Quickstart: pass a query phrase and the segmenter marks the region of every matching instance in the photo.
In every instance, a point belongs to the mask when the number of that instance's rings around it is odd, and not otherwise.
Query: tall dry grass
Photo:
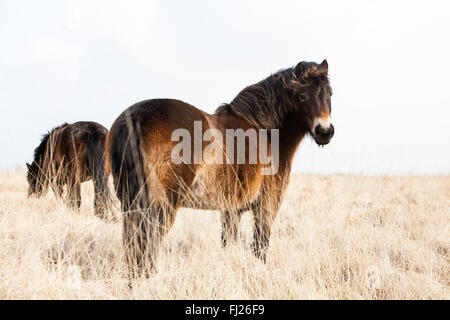
[[[82,191],[82,207],[80,211],[71,211],[50,192],[42,199],[26,198],[27,187],[24,171],[0,172],[0,299],[231,299],[235,298],[250,299],[450,299],[450,176],[422,177],[389,177],[293,175],[285,200],[273,227],[267,263],[263,264],[253,256],[250,249],[252,220],[248,213],[243,216],[239,241],[222,250],[220,243],[220,225],[218,212],[200,211],[182,209],[178,213],[175,225],[166,238],[157,258],[157,273],[149,279],[137,281],[131,291],[128,287],[121,238],[121,223],[97,219],[93,213],[93,188],[91,183],[84,183]]]

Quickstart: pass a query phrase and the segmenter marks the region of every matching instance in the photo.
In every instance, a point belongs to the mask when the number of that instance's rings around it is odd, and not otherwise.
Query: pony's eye
[[[300,101],[303,102],[307,101],[308,99],[308,95],[304,93],[300,93]]]

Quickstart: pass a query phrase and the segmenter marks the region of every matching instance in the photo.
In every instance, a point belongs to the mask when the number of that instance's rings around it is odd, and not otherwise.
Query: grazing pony
[[[154,258],[158,245],[174,223],[177,209],[181,207],[216,210],[221,210],[222,231],[221,235],[222,245],[235,238],[242,211],[253,210],[254,232],[253,250],[255,255],[265,261],[270,235],[270,229],[281,203],[287,184],[295,151],[305,135],[310,134],[319,146],[327,145],[335,132],[330,120],[332,91],[328,79],[328,65],[325,59],[321,64],[310,62],[300,62],[295,67],[282,70],[257,83],[242,90],[231,103],[222,105],[212,114],[208,114],[182,101],[170,99],[157,99],[141,101],[128,108],[116,119],[107,136],[105,149],[107,170],[111,170],[117,195],[124,215],[123,226],[123,240],[131,277],[149,274],[154,265]],[[244,134],[244,149],[230,149],[233,144],[223,143],[219,136],[229,136],[229,132]],[[269,161],[249,161],[255,151],[259,153],[265,143]],[[174,156],[179,150],[180,136],[195,152],[183,150],[182,161]],[[270,132],[270,137],[251,139],[250,130]],[[261,170],[268,167],[275,168],[270,175]],[[232,140],[240,140],[239,134],[235,134]],[[225,153],[227,161],[219,161]],[[242,155],[245,161],[237,161]]]
[[[104,164],[104,146],[108,130],[96,122],[77,122],[72,124],[65,123],[53,129],[42,137],[41,142],[34,152],[34,160],[31,164],[27,163],[27,179],[29,184],[28,195],[35,195],[40,196],[45,193],[50,184],[56,196],[61,198],[64,192],[63,187],[67,186],[68,205],[72,208],[79,208],[81,204],[81,183],[93,179],[95,193],[94,202],[95,215],[104,218],[105,210],[109,202],[109,194],[107,184],[107,176]]]

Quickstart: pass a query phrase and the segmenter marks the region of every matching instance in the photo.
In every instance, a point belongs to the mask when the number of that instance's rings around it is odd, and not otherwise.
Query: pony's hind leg
[[[239,225],[241,216],[244,210],[240,209],[235,211],[221,211],[221,222],[222,226],[221,235],[221,243],[223,248],[226,247],[230,240],[235,241],[237,240],[238,230]]]
[[[151,226],[150,225],[149,220],[146,214],[146,210],[133,210],[125,213],[123,223],[123,241],[126,261],[129,269],[129,273],[130,281],[135,278],[140,277],[144,271],[153,268],[153,263],[150,263],[149,269],[145,268],[145,258],[149,241],[149,236],[148,232]],[[148,271],[144,273],[146,277],[150,276]]]
[[[151,273],[155,271],[155,258],[161,242],[163,238],[170,229],[174,221],[176,210],[170,206],[156,204],[152,204],[149,208],[145,209],[129,211],[125,213],[123,227],[123,238],[125,250],[125,254],[130,273],[130,280],[142,276],[149,277]]]
[[[81,184],[78,182],[73,182],[75,183],[68,184],[68,204],[71,209],[79,209],[81,206]]]
[[[94,211],[96,216],[100,218],[104,219],[106,218],[105,211],[108,210],[110,204],[110,200],[109,191],[107,185],[107,180],[105,179],[99,182],[98,181],[94,181]]]
[[[60,199],[63,197],[64,190],[63,187],[63,182],[58,180],[56,180],[52,185],[52,189],[56,197]]]
[[[101,218],[105,218],[105,201],[104,203],[102,192],[96,189],[95,188],[94,199],[94,209],[95,215]]]

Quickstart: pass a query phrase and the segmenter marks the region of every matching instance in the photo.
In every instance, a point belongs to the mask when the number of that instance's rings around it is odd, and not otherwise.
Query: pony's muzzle
[[[334,134],[334,127],[331,123],[327,126],[325,126],[320,123],[314,127],[314,136],[315,140],[318,145],[325,145],[329,143]]]

